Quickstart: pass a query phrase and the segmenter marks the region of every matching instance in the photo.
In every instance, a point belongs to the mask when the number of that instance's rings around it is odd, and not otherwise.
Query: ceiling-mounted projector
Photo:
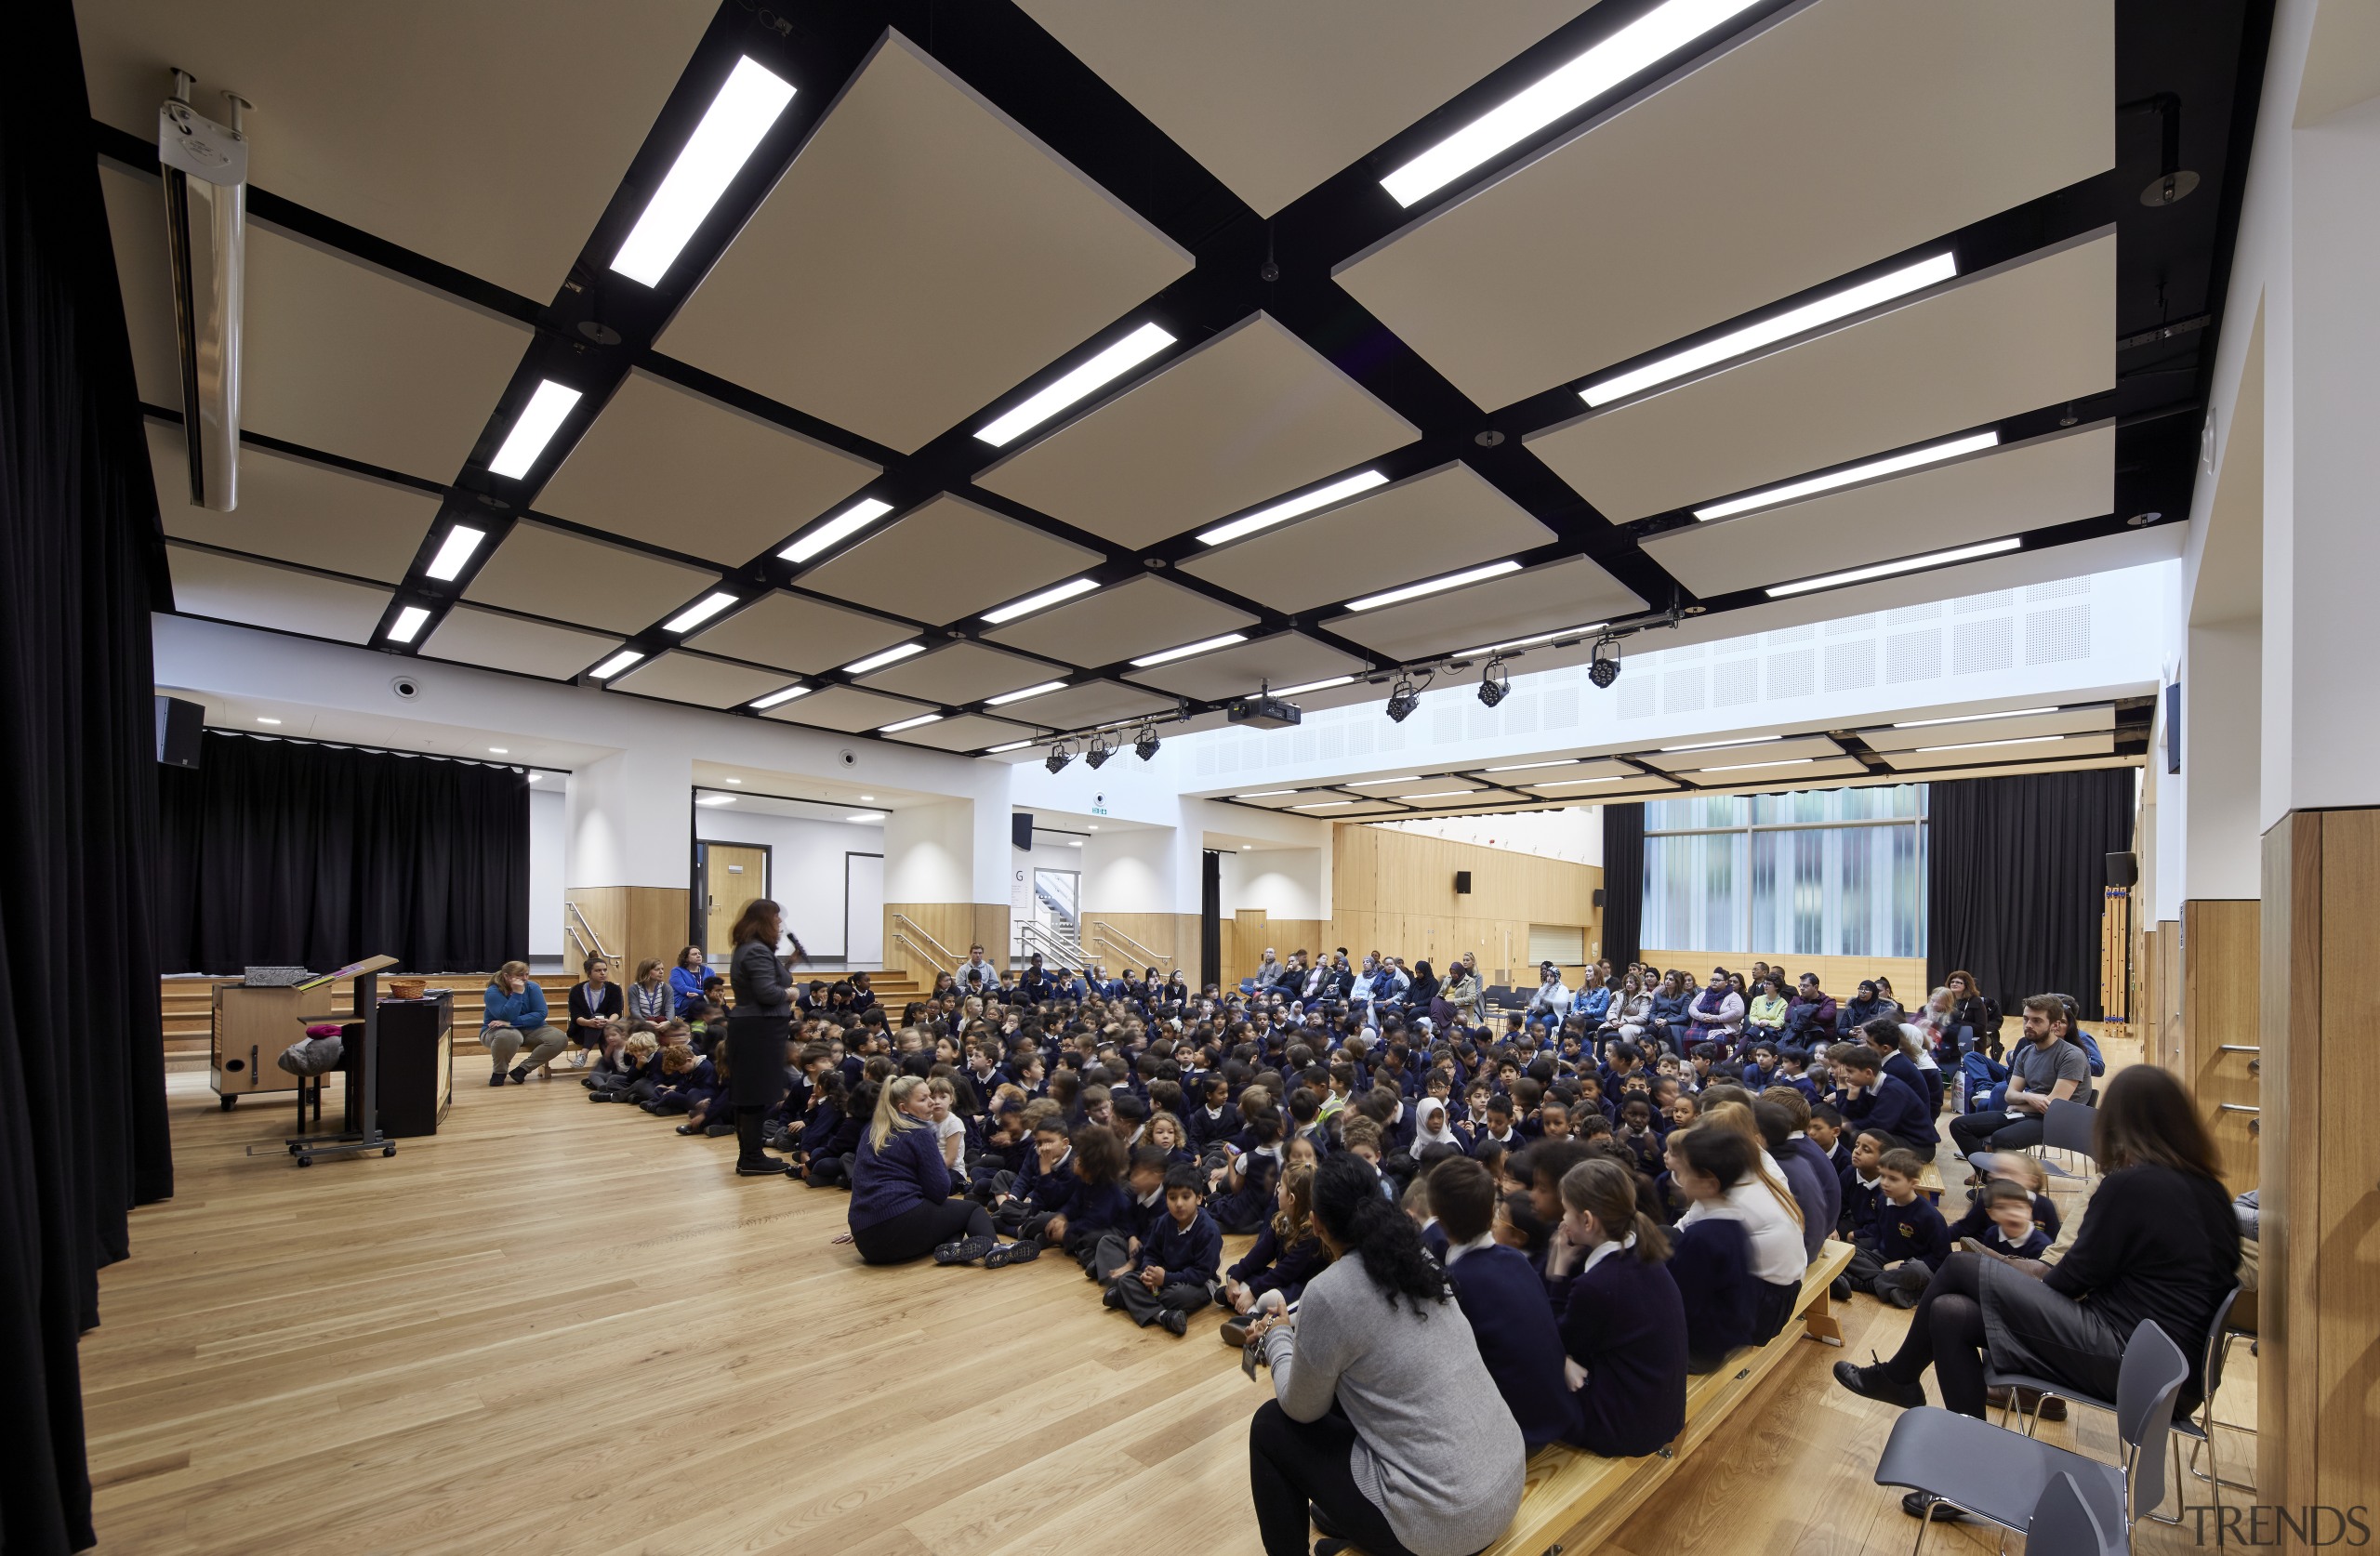
[[[1225,705],[1228,722],[1262,728],[1279,728],[1296,726],[1302,722],[1302,709],[1298,705],[1272,696],[1266,687],[1255,697],[1233,699]]]
[[[245,269],[245,194],[247,178],[247,145],[240,124],[247,102],[227,91],[231,124],[221,125],[194,112],[188,96],[195,78],[177,68],[172,96],[160,106],[158,148],[167,222],[168,261],[173,289],[192,502],[210,509],[229,512],[236,508]]]

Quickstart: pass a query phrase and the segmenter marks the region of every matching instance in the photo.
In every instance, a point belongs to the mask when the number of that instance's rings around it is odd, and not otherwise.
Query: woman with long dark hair
[[[785,1165],[764,1154],[761,1117],[784,1094],[792,994],[775,948],[786,937],[779,904],[763,898],[747,903],[734,923],[731,936],[735,947],[731,964],[731,982],[734,1001],[726,1028],[730,1075],[728,1099],[734,1110],[738,1141],[737,1175],[747,1177],[782,1174]],[[804,954],[796,940],[789,961],[799,964]]]
[[[1519,1429],[1482,1360],[1474,1336],[1412,1220],[1382,1193],[1378,1173],[1356,1154],[1333,1151],[1317,1167],[1313,1183],[1312,1227],[1333,1262],[1307,1284],[1296,1314],[1268,1315],[1250,1327],[1272,1373],[1276,1397],[1256,1411],[1250,1435],[1251,1492],[1267,1556],[1305,1556],[1310,1515],[1322,1538],[1317,1553],[1353,1544],[1372,1556],[1470,1556],[1496,1540],[1518,1509],[1525,1487],[1526,1449]]]

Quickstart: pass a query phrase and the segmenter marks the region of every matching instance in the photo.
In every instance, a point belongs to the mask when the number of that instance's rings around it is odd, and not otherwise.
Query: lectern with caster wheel
[[[377,972],[396,965],[395,957],[379,955],[325,974],[300,987],[327,986],[340,978],[353,978],[352,1000],[361,1031],[361,1044],[350,1043],[343,1060],[351,1099],[360,1091],[361,1106],[350,1110],[353,1127],[336,1133],[294,1136],[285,1143],[300,1167],[311,1166],[317,1157],[376,1154],[392,1157],[397,1148],[379,1127],[377,1102],[378,1040]]]

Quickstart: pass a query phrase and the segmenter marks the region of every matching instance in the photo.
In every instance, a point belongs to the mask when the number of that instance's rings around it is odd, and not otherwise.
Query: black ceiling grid
[[[1664,73],[1658,67],[1412,209],[1401,210],[1378,184],[1378,173],[1652,7],[1659,0],[1606,0],[1264,222],[1102,80],[1006,0],[953,7],[909,0],[762,24],[740,3],[723,3],[563,288],[545,309],[258,191],[251,204],[287,231],[539,327],[538,333],[382,625],[406,603],[443,611],[470,581],[433,584],[420,574],[456,516],[490,531],[472,560],[483,563],[633,366],[880,465],[885,473],[829,512],[866,494],[895,505],[875,531],[945,491],[1099,553],[1093,577],[1111,583],[1197,552],[1190,534],[1130,551],[973,485],[973,478],[1015,450],[988,455],[971,434],[978,415],[907,456],[658,353],[650,344],[748,218],[892,25],[1196,257],[1192,272],[996,402],[1005,406],[1145,318],[1166,323],[1181,344],[1034,432],[1036,441],[1095,410],[1261,309],[1418,427],[1422,437],[1366,464],[1396,481],[1461,459],[1557,534],[1527,560],[1587,554],[1660,611],[1691,601],[1716,611],[1760,601],[1760,590],[1699,602],[1635,545],[1643,527],[1615,528],[1523,446],[1522,436],[1581,415],[1573,385],[1488,412],[1475,405],[1329,279],[1350,257],[1580,133],[1582,128],[1810,1],[1787,0],[1746,13],[1726,37]],[[2136,231],[2171,235],[2177,214],[2214,230],[2218,243],[2165,258],[2165,271],[2227,259],[2245,148],[2231,93],[2242,85],[2253,112],[2254,78],[2244,59],[2208,98],[2203,28],[2270,7],[2264,0],[2189,0],[2179,21],[2150,0],[2118,0],[2119,64],[2183,88],[2185,156],[2225,198],[2148,211],[2130,200],[2136,136],[2119,125],[2120,169],[1953,233],[1964,272],[2077,236],[2116,216],[2121,290],[2135,292]],[[656,292],[610,272],[608,260],[735,59],[747,52],[794,82],[799,94]],[[2166,514],[2185,512],[2197,450],[2165,372],[2128,376],[2117,391],[2120,514],[2138,512],[2131,493],[2178,491]],[[582,389],[583,397],[526,481],[502,481],[484,468],[527,397],[548,376]],[[1382,671],[1389,662],[1329,631],[1337,605],[1286,615],[1177,573],[1174,580],[1256,616],[1250,636],[1295,627]],[[746,600],[772,587],[818,599],[774,552],[721,571]],[[2115,515],[2028,534],[2027,547],[2090,537],[2122,521]],[[107,154],[154,167],[153,152],[121,132],[100,129]],[[2213,353],[2213,327],[2159,338],[2158,349]],[[942,641],[978,635],[972,623],[905,623]],[[677,637],[650,627],[628,641],[651,657],[678,645]],[[1081,667],[1069,681],[1130,680],[1130,665]],[[541,515],[540,521],[660,556],[661,549]],[[990,709],[957,706],[1036,729],[1028,707]],[[851,679],[830,670],[799,679],[824,686]],[[2261,53],[2261,33],[2251,24],[2242,52]],[[2228,147],[2208,152],[2202,143],[2228,126]],[[1280,268],[1277,282],[1257,273],[1268,255]],[[2095,419],[2112,408],[2096,401],[2079,409]],[[2033,426],[2048,408],[2010,424]]]

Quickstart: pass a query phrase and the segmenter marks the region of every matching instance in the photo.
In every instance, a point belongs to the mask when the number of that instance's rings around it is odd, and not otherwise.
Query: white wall
[[[694,812],[695,836],[702,840],[766,845],[772,850],[768,890],[785,908],[787,927],[812,954],[836,958],[846,955],[846,853],[884,853],[884,826],[771,814],[728,807],[696,806]],[[881,925],[882,897],[856,905]]]
[[[1603,838],[1601,807],[1583,806],[1568,809],[1502,815],[1396,821],[1373,824],[1444,839],[1596,866],[1602,864]]]
[[[1264,910],[1271,917],[1321,920],[1329,916],[1321,884],[1325,855],[1316,849],[1231,851],[1223,856],[1220,872],[1221,916],[1227,919],[1241,910]],[[1284,955],[1294,947],[1280,947]]]
[[[564,879],[566,800],[561,777],[540,773],[530,788],[529,954],[533,958],[562,957],[565,953],[566,942],[563,919],[566,884]]]
[[[1090,837],[1080,853],[1083,871],[1083,902],[1086,913],[1177,913],[1173,829],[1136,828],[1121,831],[1104,828]]]
[[[692,804],[692,758],[681,749],[665,746],[628,748],[578,769],[568,777],[566,886],[626,886],[683,889],[687,881]]]
[[[883,830],[886,860],[884,891],[888,903],[968,903],[976,901],[974,804],[964,800],[901,809],[889,813]],[[996,887],[1000,876],[993,875],[986,884]],[[1003,892],[982,900],[998,901]]]

